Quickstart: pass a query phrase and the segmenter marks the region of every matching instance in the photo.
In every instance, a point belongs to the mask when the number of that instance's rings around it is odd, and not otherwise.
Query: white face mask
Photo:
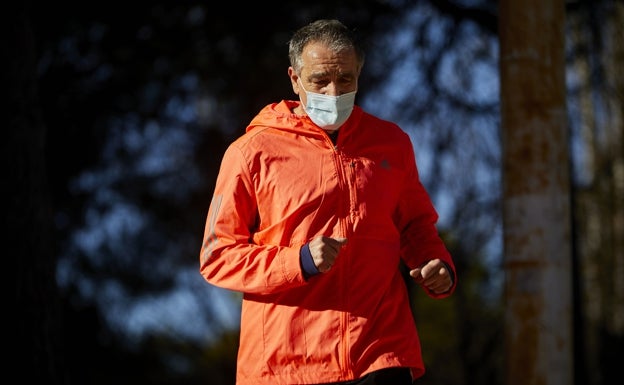
[[[356,91],[337,96],[333,96],[310,92],[306,90],[300,82],[301,87],[307,95],[307,102],[304,107],[307,114],[316,125],[327,131],[333,131],[340,127],[349,117],[353,109],[356,93]]]

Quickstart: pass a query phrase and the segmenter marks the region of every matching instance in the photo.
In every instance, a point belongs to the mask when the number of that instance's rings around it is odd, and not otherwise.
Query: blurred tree
[[[505,281],[505,346],[506,363],[505,384],[543,384],[564,385],[573,383],[572,292],[572,280],[571,215],[570,210],[571,188],[569,172],[568,131],[566,123],[566,99],[564,50],[565,8],[562,0],[542,1],[528,1],[506,0],[499,4],[501,83],[501,126],[503,134],[503,217],[506,283]]]
[[[571,128],[578,139],[570,144],[578,155],[574,158],[575,176],[574,218],[575,222],[575,254],[579,279],[576,288],[577,304],[576,329],[577,340],[576,359],[578,365],[577,378],[579,383],[595,385],[612,383],[619,378],[621,359],[624,354],[624,254],[624,77],[621,69],[624,65],[624,2],[620,1],[574,2],[569,17],[570,45],[568,55],[571,67],[569,100]]]

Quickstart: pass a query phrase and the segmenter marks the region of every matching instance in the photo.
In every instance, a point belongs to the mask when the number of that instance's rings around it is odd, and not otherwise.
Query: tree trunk
[[[573,383],[572,333],[571,234],[570,187],[565,83],[564,40],[565,11],[563,0],[504,0],[499,3],[500,58],[503,157],[503,216],[506,283],[505,288],[506,303],[505,318],[506,384],[535,384],[568,385]]]

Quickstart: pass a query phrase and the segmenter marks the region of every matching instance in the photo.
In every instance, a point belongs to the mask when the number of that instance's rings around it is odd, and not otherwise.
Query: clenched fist
[[[410,271],[410,276],[414,278],[416,282],[422,285],[436,294],[441,294],[447,292],[452,287],[453,283],[451,273],[445,263],[438,259],[434,259],[421,266]]]
[[[319,236],[309,241],[309,248],[313,261],[319,272],[323,273],[329,271],[334,264],[340,250],[347,242],[347,238],[334,238],[323,236]]]

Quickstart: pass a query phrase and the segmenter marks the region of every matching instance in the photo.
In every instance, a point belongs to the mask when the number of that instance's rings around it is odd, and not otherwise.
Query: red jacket
[[[400,257],[411,269],[439,257],[455,270],[452,259],[436,231],[437,213],[419,179],[412,145],[408,135],[393,123],[376,118],[357,106],[342,127],[335,147],[326,134],[307,118],[290,113],[299,101],[283,101],[265,107],[251,122],[246,133],[230,145],[224,155],[207,219],[200,259],[200,272],[211,284],[243,293],[236,384],[301,384],[351,380],[378,369],[397,366],[411,367],[413,376],[419,378],[424,372],[418,335],[411,311],[406,288],[399,269]],[[349,238],[330,271],[305,279],[300,264],[300,247],[318,235]],[[447,294],[429,296],[442,297],[450,295],[455,286]]]

